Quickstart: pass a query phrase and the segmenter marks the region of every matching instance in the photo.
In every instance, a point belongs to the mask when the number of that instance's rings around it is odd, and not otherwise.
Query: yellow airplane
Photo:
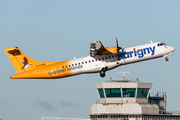
[[[17,74],[11,76],[11,79],[53,79],[66,77],[85,73],[95,73],[99,72],[101,77],[104,77],[106,71],[110,70],[119,66],[137,62],[151,59],[161,57],[165,57],[166,62],[170,59],[166,58],[173,53],[175,49],[173,47],[169,46],[168,46],[164,43],[160,42],[156,42],[133,47],[122,49],[122,48],[118,46],[118,42],[116,38],[116,42],[117,46],[115,47],[104,47],[100,41],[96,41],[90,44],[90,55],[86,57],[60,62],[41,62],[31,58],[27,56],[17,47],[10,47],[5,49],[5,51],[17,72]]]

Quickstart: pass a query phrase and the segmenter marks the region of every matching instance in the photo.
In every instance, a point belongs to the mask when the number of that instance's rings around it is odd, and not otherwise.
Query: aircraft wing
[[[91,57],[95,57],[97,55],[103,55],[114,54],[115,50],[114,52],[114,47],[111,49],[110,50],[107,46],[106,49],[101,42],[102,41],[96,41],[90,44],[90,55]]]

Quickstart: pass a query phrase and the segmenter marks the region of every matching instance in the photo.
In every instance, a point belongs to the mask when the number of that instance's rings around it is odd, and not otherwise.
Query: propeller
[[[117,50],[117,54],[119,51],[120,50],[123,48],[119,47],[117,37],[116,38]]]
[[[117,52],[123,48],[119,47],[117,37],[116,38],[117,50]]]
[[[120,54],[119,50],[123,49],[120,47],[119,48],[117,37],[116,38],[117,50],[118,58],[120,61]]]

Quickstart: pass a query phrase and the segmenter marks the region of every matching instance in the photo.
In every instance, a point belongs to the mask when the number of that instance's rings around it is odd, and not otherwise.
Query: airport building
[[[124,73],[121,80],[112,80],[112,79],[107,82],[103,83],[95,83],[95,85],[99,98],[99,99],[96,103],[92,105],[91,110],[90,119],[93,120],[145,120],[180,120],[180,115],[177,114],[179,113],[167,113],[166,110],[166,101],[167,95],[166,93],[162,93],[161,97],[157,94],[156,96],[150,96],[150,91],[153,83],[149,83],[139,82],[138,77],[135,81],[131,80],[127,80],[125,79],[125,75]]]
[[[154,96],[150,96],[150,92],[152,85],[152,83],[148,83],[140,82],[137,77],[136,80],[127,80],[125,77],[125,73],[123,73],[122,79],[118,80],[111,79],[106,82],[102,83],[95,83],[96,90],[99,97],[99,101],[98,99],[95,104],[92,105],[91,110],[90,119],[93,120],[180,120],[180,114],[178,113],[170,113],[166,111],[167,98],[167,94],[165,93],[158,93]],[[58,120],[67,120],[65,119],[71,120],[71,118],[59,118],[55,117],[54,119]],[[40,120],[50,120],[46,117],[43,117],[45,118]],[[73,120],[81,120],[77,119],[73,118]],[[81,119],[83,120],[88,120],[86,119]],[[52,116],[51,119],[52,120],[53,120]]]

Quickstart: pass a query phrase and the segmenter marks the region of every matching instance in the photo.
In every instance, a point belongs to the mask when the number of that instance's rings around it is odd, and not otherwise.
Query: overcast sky
[[[176,0],[171,1],[167,0],[153,0],[149,1],[139,0],[131,0],[126,1],[118,0],[109,1],[103,0],[94,1],[76,0],[20,0],[16,1],[12,0],[0,0],[0,56],[1,54],[0,63],[0,119],[7,120],[39,120],[43,117],[57,117],[80,118],[88,118],[91,111],[91,106],[98,98],[94,83],[99,82],[105,82],[109,77],[120,78],[121,74],[116,74],[116,72],[129,71],[132,73],[126,75],[127,78],[134,78],[138,77],[143,82],[150,82],[154,84],[150,93],[155,93],[159,91],[168,93],[168,98],[167,111],[180,111],[180,97],[178,93],[180,92],[180,76],[179,71],[180,49],[180,1]],[[167,63],[164,58],[160,58],[119,67],[107,72],[105,78],[101,78],[99,73],[93,74],[86,74],[65,78],[54,80],[32,79],[10,79],[10,75],[17,74],[9,59],[4,51],[6,47],[17,46],[28,56],[40,61],[61,61],[82,57],[88,56],[91,42],[99,40],[106,46],[116,46],[115,37],[119,39],[119,45],[124,48],[148,43],[152,41],[156,42],[161,41],[176,48],[175,52],[168,58],[170,59]]]

